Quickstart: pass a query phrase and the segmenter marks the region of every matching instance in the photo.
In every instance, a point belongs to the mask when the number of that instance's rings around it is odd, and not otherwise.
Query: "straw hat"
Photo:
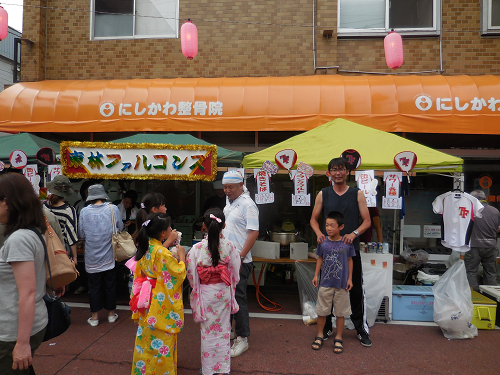
[[[87,202],[98,200],[109,201],[109,198],[105,190],[103,185],[99,184],[91,185],[88,189],[88,193]]]
[[[53,180],[47,183],[47,188],[51,194],[59,196],[63,198],[70,198],[74,193],[71,182],[66,176],[62,175],[57,175]]]

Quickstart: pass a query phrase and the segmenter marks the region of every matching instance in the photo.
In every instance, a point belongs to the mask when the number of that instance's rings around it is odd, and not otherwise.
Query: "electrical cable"
[[[252,269],[252,271],[253,281],[256,288],[256,297],[259,304],[264,310],[271,312],[276,312],[282,310],[283,307],[279,304],[270,300],[261,293],[259,287],[262,275],[264,270],[267,265],[267,263],[263,263],[260,272],[258,279],[258,282],[256,282],[255,275],[255,269]],[[269,307],[265,306],[260,302],[260,298],[259,295],[273,305],[273,307]]]

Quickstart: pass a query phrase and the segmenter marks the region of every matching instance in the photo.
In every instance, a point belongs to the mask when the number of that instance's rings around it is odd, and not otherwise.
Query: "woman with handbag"
[[[42,298],[45,294],[46,276],[44,248],[36,233],[28,228],[37,228],[42,234],[47,230],[41,204],[30,183],[22,174],[8,173],[0,177],[0,223],[5,224],[5,233],[6,239],[0,253],[0,336],[0,374],[34,374],[32,363],[34,352],[42,342],[48,320],[46,304]]]
[[[45,205],[58,219],[64,240],[63,244],[64,244],[70,257],[76,265],[77,263],[77,250],[76,245],[78,241],[77,230],[77,216],[76,209],[68,204],[66,200],[74,195],[71,182],[65,175],[58,175],[51,181],[47,183],[47,187],[49,194],[47,201],[45,201]]]
[[[124,228],[118,208],[110,202],[103,185],[97,184],[89,187],[87,200],[91,204],[81,210],[79,224],[79,237],[85,240],[85,268],[88,275],[88,280],[90,307],[92,316],[87,320],[88,324],[94,327],[99,324],[99,311],[103,309],[108,310],[108,323],[114,323],[119,317],[115,312],[116,304],[116,271],[114,255],[112,247],[113,224],[112,219],[112,209],[115,217],[115,226],[120,231]]]

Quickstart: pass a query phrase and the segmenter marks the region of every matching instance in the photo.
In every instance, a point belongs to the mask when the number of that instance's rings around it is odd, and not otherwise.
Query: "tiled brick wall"
[[[25,0],[23,37],[31,39],[36,44],[30,49],[23,44],[22,81],[50,79],[109,79],[244,76],[286,76],[314,74],[312,15],[313,0],[280,0],[272,2],[254,1],[220,1],[196,0],[191,3],[180,1],[180,19],[191,18],[198,27],[199,51],[195,60],[188,61],[181,53],[180,39],[151,39],[90,41],[90,0],[77,0],[70,2],[55,0],[48,2],[49,6],[60,9],[40,9],[47,5],[47,0]],[[443,62],[444,74],[499,74],[498,52],[500,48],[500,37],[480,37],[480,2],[476,0],[444,0],[443,5]],[[383,38],[359,39],[336,39],[337,11],[336,2],[317,1],[316,13],[317,23],[316,35],[317,67],[338,66],[342,74],[352,71],[391,73],[384,60]],[[416,72],[440,69],[439,38],[435,37],[404,38],[405,63],[397,72]],[[323,29],[333,30],[333,37],[327,39],[322,36]],[[338,71],[333,68],[327,72],[332,75]]]

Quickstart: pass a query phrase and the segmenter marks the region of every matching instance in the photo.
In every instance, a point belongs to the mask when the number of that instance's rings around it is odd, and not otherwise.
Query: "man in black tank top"
[[[352,258],[353,262],[353,271],[352,278],[353,286],[350,292],[350,300],[352,313],[351,319],[356,329],[358,338],[363,346],[370,347],[372,343],[369,336],[369,329],[366,320],[366,311],[359,242],[359,236],[369,228],[371,223],[369,213],[363,193],[358,188],[350,187],[346,184],[348,173],[347,169],[348,163],[345,158],[336,158],[331,160],[328,166],[329,175],[333,181],[333,186],[322,189],[317,195],[310,223],[317,236],[318,243],[324,242],[325,225],[324,220],[321,229],[318,220],[322,212],[324,219],[330,211],[338,211],[342,213],[345,219],[344,229],[341,231],[342,239],[345,243],[354,245],[356,256]],[[324,340],[332,333],[332,314],[327,319],[324,330]],[[361,216],[362,223],[358,224]]]

